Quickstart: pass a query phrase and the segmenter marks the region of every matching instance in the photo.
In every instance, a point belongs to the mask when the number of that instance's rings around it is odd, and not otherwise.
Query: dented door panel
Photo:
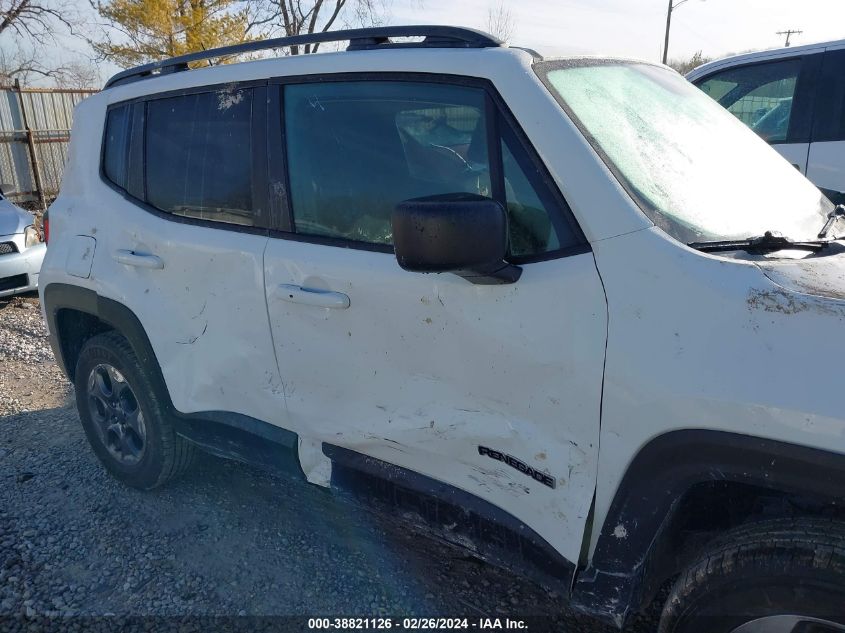
[[[143,323],[168,387],[174,406],[181,412],[230,411],[284,426],[275,407],[273,391],[278,388],[277,370],[272,352],[268,349],[270,335],[264,302],[262,256],[268,237],[168,221],[140,208],[112,191],[114,209],[120,214],[121,224],[114,226],[99,226],[97,249],[91,277],[98,281],[98,293],[126,305]],[[161,263],[161,268],[124,264],[116,252],[129,249],[138,257],[156,257]]]
[[[521,279],[513,285],[478,286],[451,274],[425,275],[401,271],[393,255],[282,239],[270,239],[265,259],[267,299],[281,382],[279,405],[297,434],[365,454],[448,483],[501,507],[535,530],[569,560],[577,560],[595,480],[600,396],[606,329],[605,299],[591,252],[525,266]],[[290,302],[279,288],[290,284],[348,296],[349,307],[344,310]]]
[[[275,407],[278,373],[271,347],[264,292],[263,253],[268,240],[266,231],[256,227],[245,228],[170,215],[157,210],[109,185],[96,169],[85,170],[84,177],[73,178],[80,165],[99,165],[101,146],[99,142],[72,143],[68,183],[51,210],[51,225],[55,236],[85,234],[97,242],[89,257],[90,277],[83,280],[64,270],[67,262],[75,256],[67,240],[59,239],[50,244],[51,260],[59,264],[47,266],[44,283],[79,283],[127,307],[141,321],[163,375],[174,407],[181,413],[220,411],[237,413],[285,427],[282,410]],[[101,100],[86,100],[76,109],[76,120],[82,125],[103,125],[107,104]],[[89,201],[95,192],[98,206],[92,207]],[[231,92],[226,87],[218,96],[220,100]]]

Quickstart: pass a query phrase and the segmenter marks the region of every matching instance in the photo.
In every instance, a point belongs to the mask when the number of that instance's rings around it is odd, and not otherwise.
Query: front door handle
[[[130,250],[117,250],[114,254],[114,258],[118,263],[130,266],[149,269],[164,269],[164,263],[158,256],[150,254],[140,254]]]
[[[313,288],[309,288],[291,284],[283,284],[279,286],[279,295],[282,300],[293,303],[304,304],[333,309],[347,309],[350,305],[350,300],[348,296],[343,293]]]

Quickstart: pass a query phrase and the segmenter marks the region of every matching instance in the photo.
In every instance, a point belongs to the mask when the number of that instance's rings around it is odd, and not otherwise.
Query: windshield
[[[641,63],[599,60],[543,62],[536,67],[544,82],[649,218],[672,236],[684,242],[721,239],[740,239],[775,230],[792,239],[815,239],[833,205],[807,179],[730,113],[674,72],[664,68]]]

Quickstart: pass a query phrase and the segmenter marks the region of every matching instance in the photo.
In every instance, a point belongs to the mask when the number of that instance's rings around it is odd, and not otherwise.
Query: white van
[[[831,42],[764,51],[730,57],[705,64],[689,72],[687,78],[744,122],[775,148],[837,204],[845,202],[845,39]]]

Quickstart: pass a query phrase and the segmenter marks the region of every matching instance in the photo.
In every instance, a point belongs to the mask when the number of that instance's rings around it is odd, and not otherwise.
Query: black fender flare
[[[70,378],[73,374],[73,368],[68,366],[65,348],[59,336],[58,318],[61,309],[69,309],[91,315],[120,333],[127,339],[138,358],[155,382],[160,394],[165,396],[166,405],[172,410],[173,406],[154,351],[144,328],[137,316],[126,306],[116,301],[100,296],[96,291],[68,284],[53,283],[46,286],[42,291],[42,297],[44,312],[50,335],[50,344],[60,368]]]
[[[648,575],[661,570],[650,569],[646,563],[678,503],[691,488],[702,483],[718,481],[738,482],[785,493],[800,494],[811,493],[814,497],[832,500],[845,500],[845,455],[773,440],[736,433],[710,430],[691,429],[668,432],[653,439],[640,450],[630,464],[616,492],[601,529],[592,558],[578,576],[573,588],[573,606],[618,626],[623,626],[626,616],[641,606],[644,586],[649,580]]]

